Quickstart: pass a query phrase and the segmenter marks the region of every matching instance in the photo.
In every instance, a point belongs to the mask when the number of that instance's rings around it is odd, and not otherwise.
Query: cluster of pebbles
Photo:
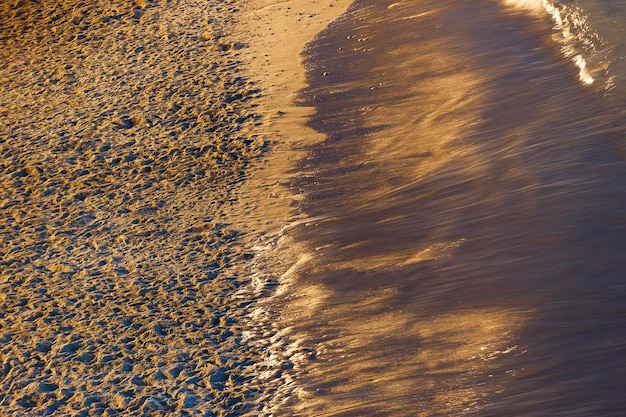
[[[262,154],[265,141],[256,135],[255,84],[238,75],[237,44],[224,34],[237,13],[237,5],[226,0],[119,0],[59,1],[9,0],[0,5],[0,414],[8,416],[35,415],[195,415],[212,416],[259,415],[269,388],[255,382],[259,372],[272,370],[264,340],[252,341],[254,332],[244,320],[255,300],[243,290],[249,280],[232,267],[253,256],[245,250],[236,222],[223,215],[224,207],[234,203],[236,186],[244,180],[250,162]]]

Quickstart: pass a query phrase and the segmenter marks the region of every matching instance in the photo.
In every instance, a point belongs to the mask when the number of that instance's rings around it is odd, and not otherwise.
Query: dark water
[[[291,230],[288,235],[299,245],[302,257],[313,259],[300,266],[291,292],[302,296],[283,310],[292,328],[291,338],[314,352],[294,370],[299,397],[283,414],[350,416],[626,416],[626,176],[623,80],[622,26],[603,26],[603,35],[593,30],[592,20],[625,22],[624,2],[590,2],[585,6],[598,12],[592,16],[573,4],[560,4],[560,16],[571,10],[586,18],[588,33],[562,22],[556,26],[552,15],[513,8],[491,1],[418,1],[362,0],[321,34],[307,49],[310,88],[302,93],[302,103],[318,108],[309,125],[328,136],[326,141],[311,148],[309,158],[302,161],[292,187],[307,196],[300,209],[313,220]]]

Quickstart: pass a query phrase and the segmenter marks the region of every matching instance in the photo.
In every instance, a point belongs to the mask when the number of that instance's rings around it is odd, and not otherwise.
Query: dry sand
[[[89,1],[40,2],[17,0],[0,4],[0,398],[0,415],[263,415],[286,378],[271,350],[273,326],[250,321],[258,312],[254,277],[245,275],[252,267],[253,243],[279,230],[289,219],[293,198],[282,184],[292,160],[298,157],[292,145],[305,135],[315,136],[300,124],[311,110],[295,108],[290,103],[304,79],[297,55],[302,45],[346,7],[348,1],[250,2],[183,0]],[[258,160],[270,143],[268,158]]]

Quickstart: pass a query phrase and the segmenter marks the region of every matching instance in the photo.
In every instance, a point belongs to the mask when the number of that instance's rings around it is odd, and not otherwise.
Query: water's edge
[[[506,8],[495,2],[422,2],[360,1],[308,46],[309,87],[303,91],[303,104],[317,108],[308,125],[328,136],[324,142],[310,147],[291,186],[304,196],[299,208],[309,218],[286,233],[297,245],[297,259],[307,259],[292,269],[295,276],[283,314],[293,337],[316,357],[296,372],[301,400],[284,415],[487,415],[619,415],[626,407],[619,395],[624,385],[615,366],[626,343],[621,336],[626,315],[622,279],[626,197],[620,180],[626,173],[624,162],[622,112],[602,91],[589,86],[555,39],[552,18]]]

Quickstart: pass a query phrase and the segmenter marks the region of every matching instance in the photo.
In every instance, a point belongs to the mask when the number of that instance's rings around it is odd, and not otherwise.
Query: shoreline
[[[623,127],[616,97],[599,96],[580,83],[578,70],[555,42],[550,18],[538,19],[495,2],[378,2],[338,0],[156,0],[61,2],[14,1],[0,6],[0,146],[0,415],[204,415],[209,417],[317,415],[503,414],[609,412],[624,408],[618,367],[623,349],[623,298],[624,188]]]
[[[318,0],[308,2],[265,0],[260,2],[245,1],[236,26],[237,37],[246,47],[238,51],[238,57],[242,59],[245,78],[254,80],[261,93],[255,110],[261,115],[259,129],[267,149],[262,158],[254,163],[246,180],[237,190],[237,204],[231,206],[230,218],[237,218],[240,224],[249,234],[244,241],[253,254],[252,260],[239,266],[242,275],[251,276],[252,284],[242,289],[246,296],[256,300],[250,307],[248,324],[255,329],[247,342],[257,349],[271,353],[266,362],[253,379],[256,385],[270,387],[259,401],[263,405],[259,415],[271,416],[289,414],[300,400],[308,396],[294,374],[311,356],[312,350],[290,337],[289,319],[284,316],[295,309],[312,310],[306,303],[306,295],[291,293],[290,287],[295,274],[310,260],[310,255],[284,232],[305,220],[299,209],[301,195],[290,186],[298,170],[298,162],[306,156],[310,147],[325,140],[325,136],[307,125],[317,109],[296,104],[299,92],[308,86],[304,60],[304,45],[314,40],[315,36],[347,10],[354,0],[334,0],[330,3]]]
[[[555,360],[555,353],[587,341],[566,333],[546,343],[549,331],[537,336],[532,329],[558,318],[566,321],[577,306],[569,297],[585,302],[590,298],[573,294],[562,296],[543,292],[548,280],[557,293],[569,287],[573,263],[594,270],[595,259],[606,259],[616,272],[624,265],[615,249],[624,238],[614,231],[624,224],[622,217],[580,222],[589,215],[614,212],[622,198],[619,178],[623,167],[608,143],[605,129],[615,116],[596,118],[601,106],[581,84],[576,71],[550,40],[551,22],[535,21],[525,13],[509,14],[499,3],[394,3],[393,7],[365,1],[354,5],[348,16],[325,29],[307,49],[310,86],[303,91],[303,101],[318,108],[307,125],[327,134],[327,140],[310,147],[291,185],[307,197],[297,204],[307,222],[284,233],[279,254],[290,262],[281,282],[285,292],[276,298],[294,353],[288,356],[298,379],[292,386],[302,400],[289,406],[295,415],[466,415],[489,409],[539,410],[551,401],[529,400],[527,409],[505,390],[524,396],[553,388],[553,380],[575,385],[578,372],[561,368],[569,377],[510,379],[509,370]],[[584,314],[576,325],[590,329],[605,325]],[[600,130],[581,133],[581,119]],[[591,244],[580,244],[580,236],[603,237]],[[553,398],[578,398],[555,388]],[[617,357],[596,363],[605,372]],[[607,270],[606,283],[613,285],[620,279]],[[619,328],[608,325],[602,331],[608,336]],[[542,350],[543,358],[525,350]],[[611,288],[603,284],[593,288],[601,291]],[[601,389],[589,397],[603,398]],[[560,241],[544,239],[558,234]],[[580,393],[591,385],[579,384]],[[558,299],[560,308],[548,307]],[[489,29],[476,34],[474,27]],[[586,261],[583,254],[597,253]],[[539,115],[537,109],[552,109]]]
[[[255,167],[238,193],[242,202],[252,204],[241,209],[245,215],[241,218],[247,220],[246,230],[256,230],[259,226],[267,233],[276,235],[294,216],[294,204],[301,196],[295,195],[286,184],[293,173],[297,161],[305,155],[307,146],[324,141],[325,136],[306,125],[316,110],[312,107],[306,107],[295,104],[299,91],[307,86],[305,69],[303,65],[303,47],[318,33],[347,10],[353,0],[310,1],[305,4],[295,1],[264,0],[259,2],[245,1],[234,32],[246,47],[237,52],[244,63],[243,68],[246,77],[257,82],[262,95],[256,102],[259,106],[255,109],[261,116],[259,129],[268,143],[269,150]]]

